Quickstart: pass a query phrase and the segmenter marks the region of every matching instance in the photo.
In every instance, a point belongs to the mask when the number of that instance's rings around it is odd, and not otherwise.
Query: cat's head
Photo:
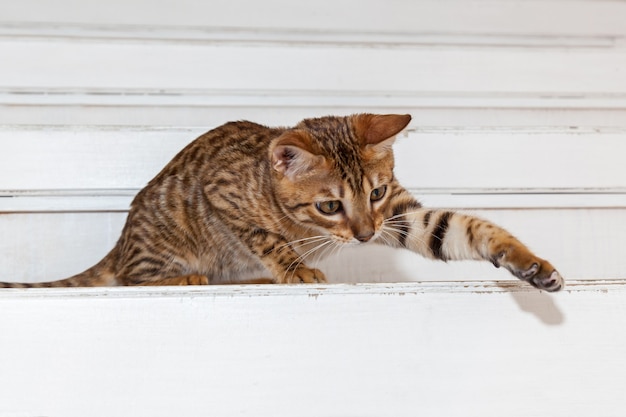
[[[365,242],[378,237],[393,188],[396,183],[393,175],[394,159],[391,147],[396,135],[406,127],[411,119],[411,115],[386,115],[358,114],[345,117],[327,117],[304,120],[293,129],[288,130],[272,141],[269,152],[274,175],[273,190],[286,215],[293,221],[322,235],[331,236],[336,241],[346,243]]]

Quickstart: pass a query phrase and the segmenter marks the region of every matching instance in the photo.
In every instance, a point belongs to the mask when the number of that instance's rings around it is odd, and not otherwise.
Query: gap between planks
[[[471,294],[534,293],[544,293],[522,282],[508,280],[504,281],[454,281],[450,282],[428,281],[405,283],[324,284],[252,285],[224,285],[165,287],[115,287],[0,289],[0,299],[17,298],[39,299],[44,298],[101,298],[114,299],[137,298],[194,298],[271,297],[312,297],[353,295],[372,296],[399,296],[425,294],[460,293]],[[580,280],[568,281],[565,289],[553,295],[582,292],[595,292],[605,293],[619,291],[626,291],[626,279],[604,280]]]

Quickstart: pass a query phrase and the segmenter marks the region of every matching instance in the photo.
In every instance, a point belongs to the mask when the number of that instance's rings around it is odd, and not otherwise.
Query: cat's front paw
[[[508,249],[498,251],[496,256],[491,259],[496,267],[502,266],[509,270],[513,275],[539,289],[551,292],[558,291],[565,287],[565,282],[563,278],[555,268],[549,262],[535,256],[525,248]]]
[[[301,266],[294,271],[287,273],[283,282],[284,283],[326,283],[327,281],[323,273],[319,270]]]
[[[529,269],[524,270],[510,271],[512,272],[521,279],[528,282],[535,287],[541,289],[551,292],[558,291],[564,287],[565,283],[562,277],[550,264],[544,261],[542,263],[534,262]]]

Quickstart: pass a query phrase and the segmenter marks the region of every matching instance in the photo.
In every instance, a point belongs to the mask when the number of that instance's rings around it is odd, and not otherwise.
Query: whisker
[[[286,277],[286,275],[290,270],[292,274],[291,279],[295,274],[295,272],[298,268],[304,261],[306,257],[326,246],[333,243],[332,239],[328,238],[329,237],[324,237],[326,240],[314,247],[308,250],[304,253],[300,255],[293,261],[291,263],[287,268],[285,272],[284,277]]]
[[[386,246],[392,246],[392,242],[388,236],[389,236],[393,237],[394,236],[383,227],[379,236],[380,238]]]
[[[293,248],[292,245],[300,243],[301,245],[299,246],[303,246],[307,244],[311,244],[324,240],[328,238],[327,236],[320,235],[318,236],[314,236],[306,238],[299,239],[292,241],[287,242],[278,246],[273,249],[274,251],[278,251],[288,246]]]
[[[420,236],[415,234],[411,234],[409,231],[395,227],[385,225],[382,230],[390,236],[396,241],[400,244],[400,236],[405,236],[407,239],[410,235],[412,239],[416,239],[420,244],[426,244],[425,240]],[[437,237],[435,238],[441,239],[441,238],[431,233],[428,234]]]
[[[406,225],[411,224],[415,222],[405,223],[385,222],[384,221],[383,226],[389,228],[389,229],[399,233],[404,233],[404,235],[408,237],[408,233],[405,231],[396,227],[391,226],[389,225],[408,224]],[[433,237],[441,241],[443,241],[443,239],[432,232],[427,232],[426,235]],[[424,239],[419,240],[423,243],[425,243]]]
[[[399,237],[389,231],[385,229],[382,229],[381,237],[385,242],[388,246],[394,246],[394,242],[400,243],[400,241]]]
[[[382,223],[385,224],[415,224],[416,222],[416,220],[415,219],[407,220],[401,220],[398,219],[394,220],[386,220]]]
[[[317,246],[311,249],[302,255],[297,258],[297,263],[292,272],[292,279],[295,272],[300,265],[304,262],[306,257],[313,254],[314,253],[319,250],[328,246],[328,245],[333,243],[333,241],[329,239],[328,241],[324,242]],[[291,264],[290,267],[291,269]]]
[[[330,239],[330,244],[325,246],[321,252],[317,254],[317,261],[315,262],[318,262],[330,255],[339,246],[334,240]]]
[[[386,219],[385,218],[385,222],[391,220],[410,215],[417,214],[424,211],[424,209],[420,209],[420,210],[409,212],[401,213],[390,217]]]

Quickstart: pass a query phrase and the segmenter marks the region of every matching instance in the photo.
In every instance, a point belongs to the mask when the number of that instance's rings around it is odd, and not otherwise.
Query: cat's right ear
[[[359,114],[351,116],[356,130],[362,139],[363,146],[372,146],[385,145],[385,141],[390,146],[395,136],[407,126],[411,120],[411,116],[408,114],[401,115],[393,114],[380,115],[374,114]]]
[[[324,163],[324,157],[311,153],[308,149],[305,138],[297,132],[288,132],[276,139],[271,148],[271,161],[273,169],[293,181]]]

